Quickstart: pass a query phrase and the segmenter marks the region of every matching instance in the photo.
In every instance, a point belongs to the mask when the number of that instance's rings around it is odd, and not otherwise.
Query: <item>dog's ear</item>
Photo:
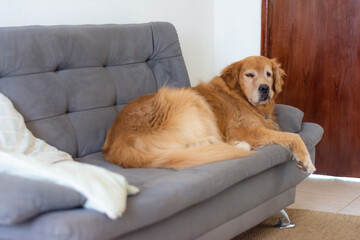
[[[282,91],[282,87],[284,83],[284,82],[283,78],[286,76],[285,71],[281,68],[281,64],[276,61],[278,60],[274,59],[271,59],[273,66],[272,68],[273,72],[273,82],[275,93],[276,95],[280,93]]]
[[[236,62],[226,67],[221,73],[221,78],[223,78],[225,82],[230,89],[234,89],[239,80],[239,76],[241,69],[242,65],[241,61],[237,62]]]

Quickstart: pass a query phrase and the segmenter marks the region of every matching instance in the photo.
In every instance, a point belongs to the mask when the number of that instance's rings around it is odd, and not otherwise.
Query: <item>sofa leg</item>
[[[279,221],[274,227],[279,227],[277,228],[284,229],[291,228],[295,227],[295,224],[291,222],[288,216],[288,215],[284,209],[283,209],[277,213],[276,216],[278,217]]]

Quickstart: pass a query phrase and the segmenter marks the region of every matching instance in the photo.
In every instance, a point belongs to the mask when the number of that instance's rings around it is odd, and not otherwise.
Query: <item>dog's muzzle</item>
[[[267,84],[263,84],[259,86],[258,90],[260,94],[259,102],[263,102],[268,100],[269,98],[270,100],[269,90],[270,92],[270,88]]]

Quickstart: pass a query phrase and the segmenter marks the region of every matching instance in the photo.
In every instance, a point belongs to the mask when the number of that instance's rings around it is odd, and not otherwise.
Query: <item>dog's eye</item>
[[[267,72],[267,76],[270,77],[271,75],[271,73],[269,72]]]
[[[246,76],[249,77],[253,78],[254,76],[254,74],[252,73],[247,73]]]

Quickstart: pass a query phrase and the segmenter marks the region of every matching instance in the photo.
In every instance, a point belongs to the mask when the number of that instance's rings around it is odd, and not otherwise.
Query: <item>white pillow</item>
[[[47,152],[45,153],[51,154],[51,158],[48,160],[54,162],[60,160],[72,160],[72,157],[67,153],[59,150],[54,147],[49,145],[41,139],[35,138],[31,132],[27,128],[24,121],[22,115],[17,112],[12,103],[7,97],[0,93],[0,123],[1,121],[0,130],[0,151],[19,153],[36,157],[37,154]]]
[[[104,213],[110,218],[115,219],[123,214],[126,207],[127,194],[135,194],[140,190],[134,186],[131,186],[122,175],[114,173],[99,167],[81,163],[74,161],[70,155],[57,149],[40,139],[35,138],[31,132],[26,127],[23,117],[16,110],[11,102],[7,97],[0,93],[0,172],[3,172],[29,178],[50,181],[68,187],[72,188],[85,196],[87,200],[84,205],[85,208],[93,209]]]

